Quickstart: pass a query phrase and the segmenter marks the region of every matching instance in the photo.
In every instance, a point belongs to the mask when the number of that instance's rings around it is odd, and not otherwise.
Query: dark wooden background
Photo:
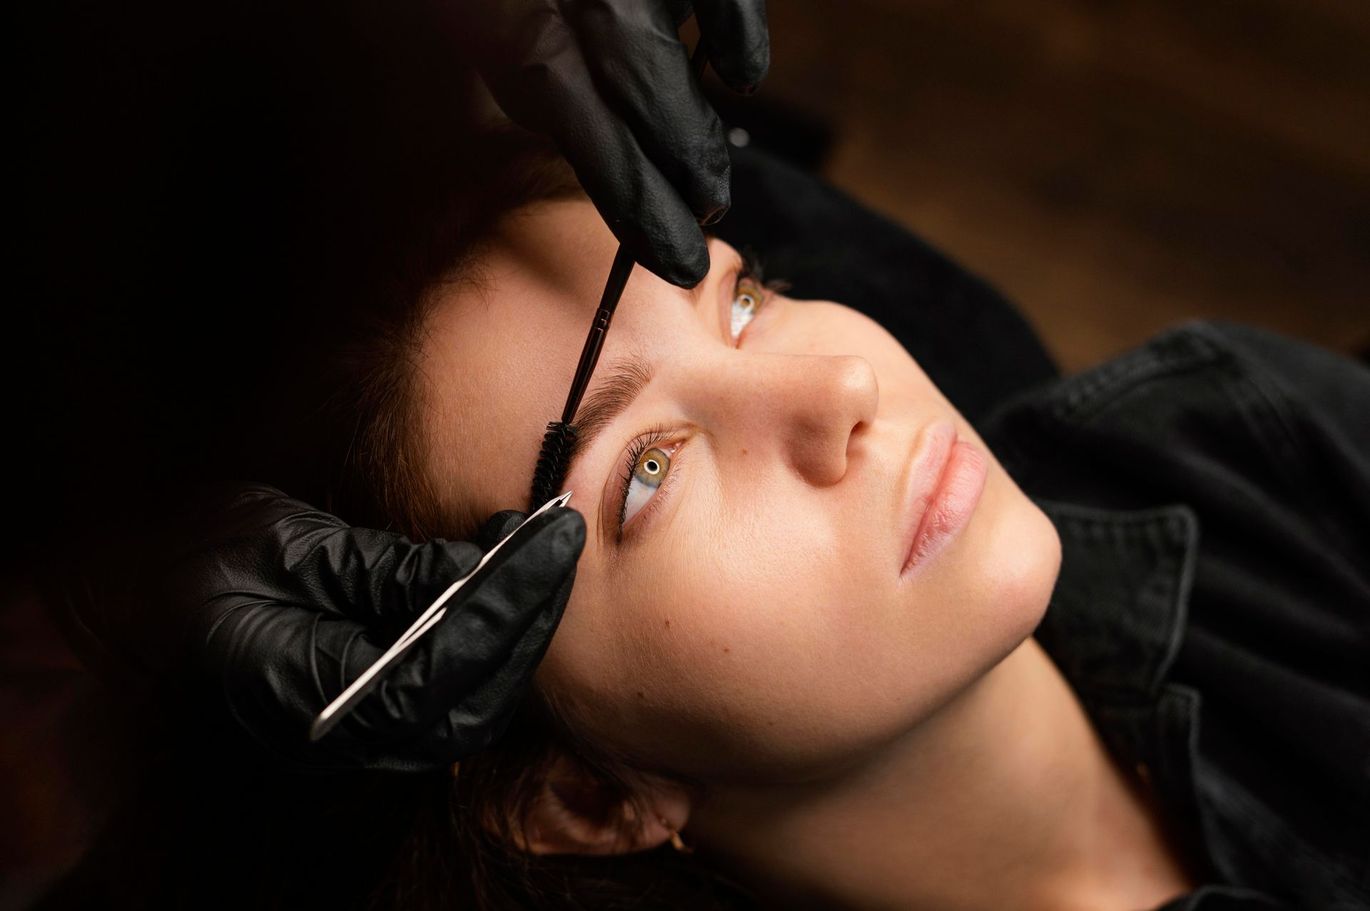
[[[774,0],[769,5],[773,52],[772,71],[756,97],[820,118],[832,128],[833,142],[821,170],[833,183],[921,234],[1000,287],[1029,316],[1064,369],[1080,368],[1122,351],[1166,325],[1194,316],[1246,321],[1351,353],[1370,347],[1370,3],[1351,0]]]

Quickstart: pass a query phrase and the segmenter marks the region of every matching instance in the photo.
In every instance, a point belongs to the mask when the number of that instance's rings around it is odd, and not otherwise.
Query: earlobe
[[[520,849],[535,854],[607,855],[645,851],[679,839],[679,833],[689,819],[689,800],[679,787],[654,778],[643,780],[636,795],[643,808],[641,819],[634,803],[591,778],[572,761],[560,757],[554,762],[526,818]]]

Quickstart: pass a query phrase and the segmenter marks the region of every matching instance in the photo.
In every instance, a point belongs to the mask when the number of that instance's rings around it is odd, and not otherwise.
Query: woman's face
[[[596,400],[602,426],[584,442],[565,484],[587,525],[587,541],[567,610],[538,674],[538,685],[556,694],[581,732],[651,770],[735,783],[808,780],[857,762],[927,716],[1012,651],[1037,625],[1056,578],[1060,547],[1053,527],[998,465],[981,440],[893,337],[865,316],[834,302],[796,301],[772,293],[736,339],[731,322],[740,258],[730,245],[712,239],[710,273],[695,290],[677,289],[638,267],[627,284],[580,416]],[[588,201],[543,204],[507,218],[476,283],[451,284],[438,293],[422,345],[420,385],[428,472],[448,513],[471,525],[501,508],[524,508],[546,422],[558,418],[617,243]],[[950,494],[933,498],[920,540],[915,534],[935,486]],[[629,520],[620,530],[626,488]]]

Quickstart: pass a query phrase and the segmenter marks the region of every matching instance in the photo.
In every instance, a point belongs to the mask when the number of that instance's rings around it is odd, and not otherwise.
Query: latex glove
[[[710,224],[722,217],[730,205],[730,165],[721,123],[703,95],[676,30],[694,9],[709,62],[728,86],[749,93],[766,74],[770,53],[764,0],[477,0],[443,0],[463,45],[502,110],[518,125],[551,136],[612,231],[639,264],[673,284],[692,288],[706,275],[710,261],[699,223]]]
[[[503,547],[478,578],[450,600],[445,618],[383,674],[384,682],[362,699],[335,729],[314,744],[306,739],[312,718],[383,652],[443,590],[474,567],[486,550],[516,526],[525,513],[499,512],[483,527],[478,543],[435,541],[417,545],[394,533],[356,528],[268,487],[254,486],[236,492],[214,527],[175,570],[172,603],[187,612],[190,659],[213,677],[237,722],[268,748],[296,764],[318,767],[416,770],[439,767],[485,747],[502,731],[548,645],[568,599],[586,531],[581,515],[571,509],[555,509],[533,521],[532,534]]]

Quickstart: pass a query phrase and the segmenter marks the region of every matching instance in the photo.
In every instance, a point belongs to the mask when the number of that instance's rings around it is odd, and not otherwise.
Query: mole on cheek
[[[664,622],[665,627],[670,628],[671,624],[671,622],[669,619],[665,619]]]

